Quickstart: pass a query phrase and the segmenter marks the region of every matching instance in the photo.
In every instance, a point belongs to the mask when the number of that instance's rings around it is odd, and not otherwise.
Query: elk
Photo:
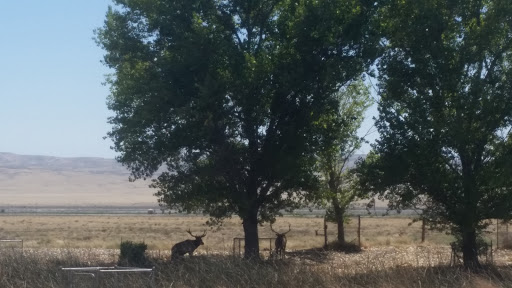
[[[270,225],[271,231],[275,233],[277,237],[275,241],[275,252],[278,257],[284,258],[284,256],[286,248],[287,241],[286,234],[291,231],[291,224],[289,224],[289,230],[283,233],[279,233],[275,231],[272,227],[272,225]]]
[[[195,240],[186,240],[175,244],[171,249],[171,259],[177,259],[182,257],[188,253],[191,257],[193,253],[200,245],[204,245],[202,238],[206,236],[206,229],[203,234],[199,236],[193,235],[189,228],[187,231],[191,236],[195,238]]]

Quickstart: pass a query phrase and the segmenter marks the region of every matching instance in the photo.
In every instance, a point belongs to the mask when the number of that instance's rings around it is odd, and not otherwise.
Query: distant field
[[[27,248],[118,248],[121,240],[145,241],[151,250],[168,250],[176,242],[191,238],[186,231],[189,227],[195,234],[207,230],[209,234],[204,238],[205,245],[198,250],[204,252],[211,251],[232,252],[233,237],[243,237],[241,221],[237,218],[226,221],[222,227],[212,230],[205,225],[207,218],[198,216],[156,215],[141,214],[136,215],[21,215],[0,214],[0,239],[23,239]],[[411,219],[406,218],[376,217],[363,217],[361,221],[361,239],[362,245],[367,247],[380,246],[413,245],[420,244],[421,238],[421,223],[414,223],[410,225]],[[315,235],[315,231],[322,233],[323,219],[314,217],[280,217],[273,226],[275,230],[286,231],[290,223],[292,231],[288,233],[288,248],[292,250],[322,247],[325,237]],[[452,240],[451,236],[437,232],[427,231],[427,243],[435,245],[446,245]],[[346,229],[346,240],[357,242],[357,218],[352,218]],[[270,237],[274,236],[267,224],[259,228],[259,237]],[[335,240],[336,227],[334,223],[328,223],[328,236],[329,242]],[[266,242],[261,244],[262,250],[268,246]]]

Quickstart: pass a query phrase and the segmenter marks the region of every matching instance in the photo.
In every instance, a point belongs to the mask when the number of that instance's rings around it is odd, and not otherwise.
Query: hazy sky
[[[65,0],[17,0],[15,1],[2,1],[0,5],[0,38],[2,42],[0,50],[0,152],[34,155],[45,155],[65,157],[87,156],[111,158],[117,155],[110,149],[111,142],[102,138],[110,128],[106,121],[111,112],[106,108],[106,98],[109,92],[107,87],[103,86],[104,76],[108,71],[100,62],[104,53],[93,41],[93,30],[102,26],[107,8],[111,1],[107,0],[87,0],[83,1]],[[365,131],[372,125],[373,121],[367,120],[361,129]],[[369,117],[376,115],[375,107],[368,112]],[[378,134],[374,133],[369,137],[372,141]],[[367,153],[369,148],[365,146],[361,152]]]

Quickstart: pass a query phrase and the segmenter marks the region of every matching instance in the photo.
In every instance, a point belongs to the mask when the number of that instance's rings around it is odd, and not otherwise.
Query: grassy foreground
[[[162,260],[154,259],[151,264],[155,267],[155,287],[384,287],[512,287],[512,267],[489,267],[485,272],[478,274],[471,274],[461,268],[445,266],[423,266],[395,265],[393,258],[381,260],[391,262],[386,264],[387,268],[377,265],[371,256],[367,257],[367,263],[360,263],[356,268],[350,263],[335,265],[323,262],[321,258],[311,259],[291,257],[285,260],[270,260],[259,262],[249,262],[231,256],[213,255],[203,255],[185,259],[177,264]],[[88,274],[74,275],[74,280],[70,281],[59,267],[111,266],[113,262],[88,259],[87,255],[80,255],[71,251],[62,250],[58,253],[29,251],[22,254],[13,250],[4,250],[0,255],[0,287],[68,287],[71,282],[76,287],[150,287],[149,275],[145,274],[102,275],[100,280]]]

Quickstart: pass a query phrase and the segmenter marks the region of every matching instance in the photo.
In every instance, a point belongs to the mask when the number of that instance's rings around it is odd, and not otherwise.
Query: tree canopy
[[[190,0],[174,1],[152,0],[114,0],[115,6],[109,9],[104,26],[97,30],[97,41],[106,52],[104,63],[115,72],[106,80],[112,89],[107,105],[115,114],[109,119],[112,129],[107,136],[113,140],[115,151],[120,153],[118,160],[130,169],[133,179],[144,178],[159,174],[153,185],[161,202],[171,207],[178,206],[187,211],[201,210],[217,219],[237,215],[243,220],[246,257],[258,257],[258,222],[272,221],[282,208],[291,207],[318,186],[313,170],[319,139],[315,124],[323,113],[337,109],[338,103],[330,96],[342,86],[361,74],[375,59],[377,51],[376,36],[370,25],[377,7],[374,1],[312,0],[297,1],[283,0]],[[157,172],[163,166],[166,172]]]
[[[424,0],[404,1],[392,0],[381,10],[382,28],[385,37],[386,51],[379,63],[380,96],[379,109],[380,115],[376,124],[381,137],[374,147],[375,151],[362,166],[363,182],[368,190],[379,191],[386,194],[396,209],[418,204],[425,208],[425,215],[435,224],[447,224],[461,240],[464,264],[470,268],[479,268],[476,239],[487,218],[510,219],[512,215],[512,185],[509,175],[512,158],[512,142],[510,134],[512,115],[512,2],[501,0],[474,0],[444,1]]]
[[[339,102],[339,109],[332,114],[326,113],[323,114],[318,124],[318,128],[321,132],[322,136],[317,154],[318,156],[318,168],[322,178],[320,198],[324,203],[327,208],[327,216],[329,220],[337,223],[338,229],[338,242],[345,245],[344,229],[345,213],[351,203],[359,196],[360,189],[353,189],[354,175],[351,168],[355,161],[354,154],[361,146],[365,140],[358,135],[358,131],[364,119],[366,110],[373,104],[369,89],[365,84],[362,79],[351,83],[333,95]]]

